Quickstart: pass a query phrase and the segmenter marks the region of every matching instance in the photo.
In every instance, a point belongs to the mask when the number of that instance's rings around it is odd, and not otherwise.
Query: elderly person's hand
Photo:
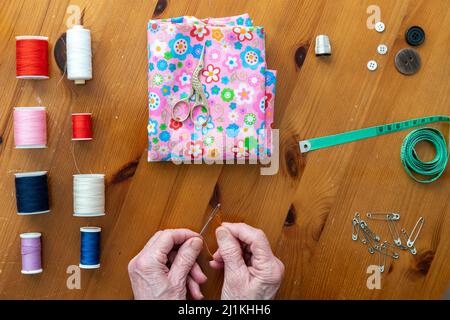
[[[219,248],[214,254],[210,266],[216,269],[224,268],[224,283],[222,291],[222,299],[273,299],[280,286],[284,271],[284,266],[282,262],[273,255],[269,242],[263,231],[242,223],[223,223],[221,227],[217,228],[216,235]]]
[[[128,270],[135,299],[147,299],[182,300],[186,298],[188,288],[192,297],[198,300],[203,298],[200,288],[200,284],[204,283],[207,279],[196,260],[202,249],[203,245],[203,241],[199,234],[187,229],[172,229],[157,232],[148,242],[142,251],[129,262]]]

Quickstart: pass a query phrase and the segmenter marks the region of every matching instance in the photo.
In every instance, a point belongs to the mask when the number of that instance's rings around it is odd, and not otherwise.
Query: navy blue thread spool
[[[80,256],[80,262],[79,267],[85,269],[93,269],[100,268],[100,249],[101,227],[81,227],[80,230],[81,239]]]
[[[17,210],[17,215],[26,215],[41,214],[50,212],[49,201],[48,183],[47,172],[45,171],[39,171],[37,172],[17,173],[15,176],[16,198]]]

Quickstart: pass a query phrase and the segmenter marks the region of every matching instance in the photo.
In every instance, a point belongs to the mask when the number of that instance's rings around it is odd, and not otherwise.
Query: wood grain
[[[434,184],[420,186],[406,175],[398,158],[404,132],[300,155],[297,140],[426,115],[449,113],[449,48],[450,12],[447,0],[417,1],[377,1],[387,30],[380,34],[366,27],[368,1],[200,0],[133,0],[59,1],[41,0],[0,0],[0,145],[0,298],[31,299],[73,298],[124,299],[133,298],[127,272],[127,263],[158,229],[184,227],[199,231],[211,209],[211,204],[218,200],[222,203],[221,218],[227,221],[243,221],[265,230],[276,255],[286,264],[286,276],[277,298],[285,299],[426,299],[443,297],[450,281],[450,176],[448,171]],[[146,21],[152,17],[194,15],[200,17],[236,15],[247,11],[256,24],[266,27],[268,66],[278,70],[275,127],[280,128],[280,169],[277,175],[262,177],[258,166],[226,165],[177,166],[171,163],[146,163],[147,84]],[[92,30],[94,79],[80,87],[63,78],[51,54],[51,79],[47,81],[15,80],[15,36],[29,34],[47,35],[52,45],[65,32],[66,10],[70,4],[79,5],[84,12],[84,25]],[[351,241],[351,219],[356,211],[397,211],[401,213],[401,224],[410,230],[421,215],[426,222],[417,243],[418,255],[414,257],[405,253],[383,273],[381,290],[366,289],[366,266],[378,262],[361,244]],[[52,212],[48,215],[21,217],[16,215],[13,172],[49,170]],[[95,220],[72,217],[72,175],[79,171],[85,173],[105,173],[107,178],[107,216]],[[48,107],[49,147],[45,150],[17,150],[13,148],[12,107],[42,105]],[[79,226],[97,225],[102,227],[102,267],[98,270],[83,270],[81,290],[67,290],[67,266],[79,263]],[[395,52],[407,46],[403,33],[410,25],[421,25],[426,33],[426,42],[417,48],[422,60],[421,71],[407,78],[397,72],[394,65]],[[44,274],[32,277],[20,275],[19,232],[42,231]],[[76,144],[71,142],[70,112],[94,112],[94,141]],[[203,288],[205,296],[211,299],[219,297],[223,275],[208,268],[206,253],[199,259],[209,278]],[[328,34],[334,55],[320,58],[314,56],[314,42],[316,34]],[[365,65],[370,58],[378,61],[378,70],[370,73]],[[390,49],[386,56],[377,55],[376,48],[382,42]],[[448,126],[437,124],[437,128],[448,134]],[[383,223],[373,227],[385,234]],[[432,152],[425,146],[422,151],[428,155]],[[214,242],[213,235],[209,235],[208,243]]]

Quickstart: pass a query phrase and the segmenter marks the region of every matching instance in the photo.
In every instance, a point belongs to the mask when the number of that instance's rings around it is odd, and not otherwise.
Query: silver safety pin
[[[373,244],[373,240],[371,238],[364,229],[360,229],[364,232],[362,232],[364,238],[361,242],[368,245],[368,252],[371,254],[373,254],[375,251],[376,244]]]
[[[387,241],[384,241],[383,244],[385,247],[386,248],[385,253],[388,256],[394,259],[398,259],[399,258],[399,254],[393,250],[397,247],[393,245]],[[388,247],[392,248],[392,251],[391,249],[389,253],[388,251]]]
[[[368,226],[366,222],[363,220],[361,220],[360,225],[360,226],[364,233],[368,235],[371,238],[377,242],[381,241],[380,240],[380,237],[373,232]]]
[[[417,251],[414,245],[412,248],[410,248],[406,246],[402,246],[402,249],[405,248],[405,250],[409,250],[411,254],[416,255],[417,253]],[[406,243],[407,243],[407,240],[409,237],[405,229],[403,227],[401,230],[401,234],[402,233]]]
[[[420,217],[416,223],[408,238],[407,242],[407,246],[410,248],[412,248],[420,233],[423,225],[424,223],[424,218],[422,217]],[[415,235],[413,241],[412,239],[413,235]],[[417,227],[419,229],[416,231]]]
[[[355,218],[353,218],[352,221],[352,240],[356,241],[358,240],[359,230],[360,227],[357,219]]]
[[[374,212],[370,212],[366,213],[367,218],[371,219],[372,220],[386,220],[390,219],[395,220],[399,220],[400,218],[400,214],[398,213],[392,213]]]
[[[396,227],[395,223],[392,219],[388,218],[387,221],[389,231],[393,239],[395,245],[400,246],[401,246],[401,239],[398,231]]]
[[[378,257],[379,255],[378,262],[379,270],[380,272],[384,272],[385,268],[387,252],[387,248],[385,244],[383,244],[380,246],[380,250],[378,252]],[[384,255],[383,259],[383,264],[381,264],[382,259],[382,255]],[[384,248],[385,252],[384,254],[382,252],[382,251]]]

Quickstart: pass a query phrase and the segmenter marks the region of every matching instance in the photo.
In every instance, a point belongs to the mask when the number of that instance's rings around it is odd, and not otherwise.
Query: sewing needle
[[[208,219],[203,227],[200,232],[200,235],[204,235],[203,234],[206,230],[208,226],[213,219],[216,215],[221,205],[218,203],[211,213]]]

